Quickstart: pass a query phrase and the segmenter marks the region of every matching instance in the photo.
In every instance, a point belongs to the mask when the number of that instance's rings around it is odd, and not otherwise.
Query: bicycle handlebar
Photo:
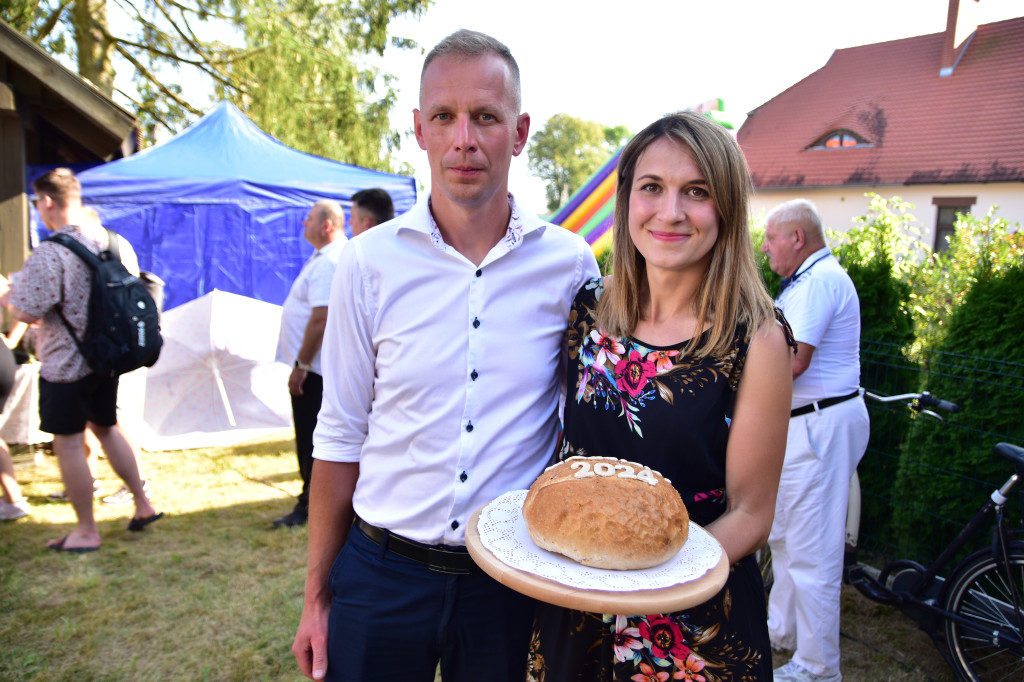
[[[908,393],[890,396],[884,396],[865,391],[865,396],[875,401],[884,403],[902,401],[909,401],[910,408],[917,412],[921,412],[931,408],[953,413],[959,412],[961,408],[958,404],[938,398],[927,392],[917,393]]]
[[[951,413],[955,413],[959,412],[961,408],[958,404],[935,397],[924,391],[917,400],[917,405],[914,409],[920,410],[926,408],[933,408],[942,410]]]

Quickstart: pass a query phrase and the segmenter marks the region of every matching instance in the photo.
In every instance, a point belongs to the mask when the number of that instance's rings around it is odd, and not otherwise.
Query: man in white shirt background
[[[394,216],[394,208],[392,199],[385,189],[378,188],[367,188],[359,191],[352,195],[349,222],[352,236],[354,237],[377,225],[391,220]]]
[[[323,353],[325,369],[324,400],[315,436],[315,464],[310,498],[309,557],[304,610],[292,649],[304,674],[313,679],[432,679],[439,661],[445,682],[523,680],[534,603],[481,573],[465,550],[465,532],[471,513],[507,491],[529,487],[555,451],[562,358],[570,304],[580,286],[599,272],[591,250],[580,237],[523,212],[507,189],[509,165],[525,146],[531,117],[522,111],[518,66],[506,47],[491,37],[463,29],[445,39],[427,55],[421,76],[420,107],[413,113],[416,139],[429,158],[432,189],[411,211],[352,240],[342,254],[333,287]]]
[[[310,479],[313,462],[313,435],[321,405],[323,390],[323,371],[321,367],[321,350],[326,322],[332,279],[341,250],[347,241],[344,231],[345,216],[342,207],[334,200],[321,200],[312,207],[302,224],[304,237],[314,248],[314,252],[306,262],[293,284],[283,305],[280,334],[276,360],[293,366],[287,383],[292,406],[298,464],[303,486],[293,511],[273,521],[274,527],[291,527],[307,523]]]
[[[839,643],[840,596],[845,540],[845,527],[850,479],[867,447],[869,432],[868,415],[860,389],[860,309],[855,285],[825,244],[823,225],[813,204],[801,198],[776,206],[767,217],[763,250],[769,257],[772,270],[784,277],[777,301],[791,327],[798,346],[793,362],[794,386],[786,452],[769,543],[775,580],[769,599],[769,631],[774,648],[794,650],[793,659],[775,671],[775,682],[836,682],[841,681]]]

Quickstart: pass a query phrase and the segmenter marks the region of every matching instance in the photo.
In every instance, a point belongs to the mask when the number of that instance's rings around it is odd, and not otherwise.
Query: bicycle
[[[931,637],[946,661],[962,681],[1024,680],[1024,542],[1019,541],[1020,531],[1010,528],[1004,509],[1014,489],[1024,477],[1024,448],[1008,443],[998,443],[992,451],[1012,464],[1014,472],[989,498],[934,561],[927,566],[905,559],[891,562],[874,578],[858,563],[848,567],[845,580],[870,600],[897,607]],[[932,408],[955,412],[960,408],[926,393],[884,397],[868,393],[867,397],[883,402],[911,399],[911,409],[926,413]],[[944,579],[941,574],[980,529],[992,521],[992,544],[960,560]],[[946,639],[944,648],[939,638],[940,629]]]
[[[876,577],[869,574],[863,565],[855,561],[855,544],[859,522],[859,486],[855,477],[851,484],[856,493],[848,518],[847,538],[854,540],[853,552],[847,555],[854,559],[846,565],[844,580],[872,601],[897,607],[931,637],[944,659],[959,679],[969,681],[1024,680],[1024,542],[1016,539],[1022,532],[1010,528],[1005,513],[1005,506],[1018,483],[1024,478],[1024,448],[1008,443],[998,443],[992,451],[1013,465],[1014,473],[990,495],[988,500],[933,562],[928,567],[907,559],[893,561],[884,567]],[[934,409],[956,412],[959,406],[926,393],[885,396],[865,393],[868,398],[881,402],[908,400],[910,409],[942,420]],[[956,564],[946,579],[939,575],[966,545],[976,532],[993,519],[991,546],[971,554]],[[763,574],[769,572],[766,586],[770,584],[770,555],[760,557]],[[939,632],[944,635],[946,646],[940,641]]]

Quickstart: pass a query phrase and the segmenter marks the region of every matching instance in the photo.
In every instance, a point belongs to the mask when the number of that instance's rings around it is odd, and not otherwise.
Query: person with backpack
[[[78,553],[95,551],[102,544],[93,511],[93,481],[84,450],[84,432],[87,425],[96,435],[111,466],[133,495],[134,512],[127,529],[138,532],[164,515],[155,510],[144,489],[135,452],[118,424],[116,406],[118,378],[126,366],[122,356],[139,349],[123,344],[122,353],[94,349],[110,345],[108,329],[120,320],[96,318],[116,314],[109,301],[98,301],[92,286],[95,277],[105,277],[110,284],[115,276],[98,270],[68,245],[55,240],[44,240],[27,258],[8,300],[15,318],[31,324],[38,320],[37,350],[40,360],[39,402],[41,430],[53,434],[53,449],[78,523],[70,533],[46,544],[53,550]],[[116,253],[128,272],[121,277],[128,286],[139,278],[137,256],[128,242],[82,216],[81,185],[69,168],[56,168],[34,181],[32,201],[45,225],[57,235],[66,235],[95,255],[108,259]],[[126,322],[135,331],[140,345],[152,345],[141,362],[153,364],[159,351],[159,325],[148,309],[153,299],[142,297],[134,302],[140,312]]]

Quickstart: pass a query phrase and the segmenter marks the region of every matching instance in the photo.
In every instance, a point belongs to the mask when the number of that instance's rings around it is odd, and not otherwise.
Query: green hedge
[[[927,389],[934,394],[961,404],[963,411],[949,418],[950,427],[919,419],[912,425],[892,491],[907,503],[895,510],[892,526],[900,539],[900,551],[915,556],[932,556],[954,536],[959,527],[969,519],[991,491],[1012,473],[1006,463],[993,457],[992,448],[998,439],[1024,444],[1024,371],[1014,371],[1013,366],[1024,369],[1024,306],[1020,300],[1024,287],[1024,264],[979,279],[963,298],[963,303],[952,312],[941,348],[944,366],[930,370]],[[935,519],[948,519],[952,522],[940,533],[921,533],[920,528],[936,528]]]

